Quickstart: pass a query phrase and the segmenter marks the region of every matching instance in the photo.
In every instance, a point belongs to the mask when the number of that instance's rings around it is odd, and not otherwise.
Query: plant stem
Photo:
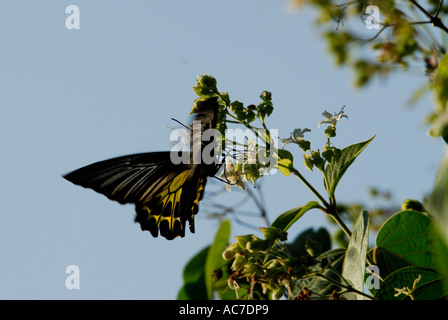
[[[345,223],[344,222],[336,210],[332,211],[334,212],[327,212],[336,222],[344,232],[347,236],[349,238],[353,237],[352,236],[352,233]]]
[[[323,204],[325,208],[320,207],[325,213],[330,215],[336,222],[348,237],[349,239],[352,237],[352,233],[340,216],[335,207],[336,202],[334,198],[332,202],[334,205],[330,205],[319,193],[300,173],[298,170],[291,166],[290,171],[292,172],[310,189]],[[374,263],[369,256],[366,256],[366,260],[369,265],[374,265]]]
[[[352,237],[352,233],[340,216],[336,210],[334,205],[333,206],[328,203],[310,183],[302,176],[298,170],[293,167],[289,169],[310,189],[323,204],[326,208],[321,208],[324,212],[330,215],[336,222],[348,237],[349,239]],[[374,262],[369,258],[371,257],[366,256],[366,260],[369,265],[374,265]],[[332,201],[335,205],[335,200]]]
[[[348,291],[348,292],[352,292],[362,296],[371,300],[376,300],[375,298],[350,286],[346,285],[343,284],[328,277],[321,273],[317,273],[316,275],[335,285],[340,287]]]
[[[300,179],[316,196],[322,203],[328,210],[331,206],[330,205],[319,193],[301,174],[298,170],[291,166],[290,171]]]

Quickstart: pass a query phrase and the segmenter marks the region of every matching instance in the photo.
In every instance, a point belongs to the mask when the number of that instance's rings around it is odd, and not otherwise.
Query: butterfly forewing
[[[171,160],[172,152],[154,152],[130,155],[97,162],[74,171],[63,177],[75,184],[86,188],[90,188],[122,204],[134,203],[136,208],[136,220],[141,226],[142,230],[148,230],[156,238],[159,232],[165,238],[172,239],[178,236],[184,237],[185,233],[186,222],[189,222],[190,231],[194,233],[194,216],[198,210],[199,202],[202,198],[208,175],[212,176],[216,173],[217,167],[216,163],[208,164],[193,162],[193,152],[188,152],[189,163],[174,164]],[[197,103],[195,121],[200,121],[200,130],[192,130],[191,142],[194,150],[201,152],[205,145],[201,140],[202,134],[206,129],[216,128],[216,117],[218,110],[217,98],[213,98],[206,101]]]
[[[152,153],[146,153],[129,155],[98,162],[84,167],[74,171],[64,176],[64,178],[76,184],[86,188],[90,188],[122,204],[143,202],[150,197],[159,189],[168,183],[170,179],[178,173],[192,166],[182,164],[178,166],[173,165],[170,160],[170,152],[156,152]]]

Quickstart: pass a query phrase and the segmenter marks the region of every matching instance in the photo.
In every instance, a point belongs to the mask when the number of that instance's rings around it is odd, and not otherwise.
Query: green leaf
[[[388,274],[396,270],[405,266],[413,266],[425,268],[433,268],[435,264],[430,237],[431,230],[430,225],[430,219],[425,215],[419,212],[413,211],[403,211],[396,214],[390,218],[383,224],[378,233],[376,241],[376,247],[374,251],[374,260],[381,270],[381,276],[384,277]]]
[[[282,159],[278,161],[278,168],[279,170],[283,175],[288,176],[291,174],[292,162],[290,159]]]
[[[300,140],[296,142],[303,151],[305,152],[310,149],[311,144],[310,141],[304,140]]]
[[[204,269],[205,275],[205,283],[207,291],[207,297],[209,300],[213,299],[213,288],[214,288],[212,275],[215,270],[222,267],[223,265],[227,264],[227,261],[223,259],[222,254],[228,245],[231,229],[231,225],[229,220],[223,220],[215,236],[214,241],[210,247],[205,263]]]
[[[292,163],[293,159],[293,155],[288,150],[282,149],[278,149],[277,151],[279,159],[279,160],[283,159],[287,159],[291,160]]]
[[[382,282],[379,290],[375,292],[374,298],[381,300],[402,300],[409,297],[407,294],[398,294],[398,290],[405,288],[412,292],[411,294],[413,299],[420,300],[432,300],[439,299],[446,296],[447,292],[443,290],[441,276],[436,272],[430,269],[419,268],[410,266],[412,267],[407,267],[397,270],[391,274]],[[420,280],[416,281],[420,276]]]
[[[255,113],[253,111],[249,110],[248,110],[245,116],[246,118],[247,123],[250,123],[254,121],[256,116],[255,117]]]
[[[183,274],[184,285],[179,291],[177,299],[180,300],[202,300],[207,299],[207,292],[205,283],[204,272],[204,267],[208,252],[210,246],[207,246],[194,256],[187,264],[184,269]]]
[[[272,224],[272,226],[277,228],[286,231],[301,217],[308,211],[315,208],[318,208],[319,206],[318,202],[314,201],[309,201],[306,205],[298,207],[295,208],[287,211],[278,216]]]
[[[375,136],[374,136],[367,141],[351,145],[343,149],[338,157],[333,156],[331,160],[326,167],[324,171],[324,184],[327,191],[330,197],[333,197],[335,190],[337,185],[348,168],[365,148],[371,142]]]
[[[230,105],[230,98],[228,93],[226,92],[219,92],[219,95],[223,102],[224,103],[224,107]]]
[[[345,256],[345,258],[342,270],[342,274],[343,278],[350,281],[352,285],[352,287],[361,292],[363,291],[363,286],[366,267],[366,259],[369,237],[369,215],[367,211],[362,211],[359,216],[355,224],[354,228]],[[363,298],[355,293],[346,293],[343,298],[350,300],[361,300]]]
[[[275,227],[279,229],[284,229],[295,216],[301,211],[304,206],[301,206],[294,208],[287,211],[281,214],[272,222],[271,226]]]
[[[331,238],[329,232],[324,228],[319,228],[316,232],[313,228],[309,228],[298,235],[295,240],[287,245],[288,251],[295,257],[307,256],[307,242],[310,239],[317,242],[321,244],[321,252],[325,252],[331,249]]]
[[[314,164],[312,159],[310,155],[306,154],[304,154],[304,160],[305,158],[304,164],[307,169],[311,171],[313,170]]]
[[[331,294],[334,290],[339,291],[342,289],[334,283],[341,283],[341,271],[345,254],[345,249],[335,249],[325,252],[315,260],[320,261],[315,267],[318,269],[322,269],[321,273],[325,278],[319,276],[315,276],[299,279],[293,289],[292,299],[299,294],[299,292],[305,288],[311,290],[311,298],[317,299],[321,299]],[[326,279],[327,278],[331,280],[331,282]]]

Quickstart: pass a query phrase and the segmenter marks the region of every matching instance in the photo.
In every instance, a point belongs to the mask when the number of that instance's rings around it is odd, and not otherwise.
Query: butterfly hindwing
[[[198,151],[201,152],[205,145],[201,138],[205,129],[215,128],[218,109],[217,98],[212,98],[205,101],[199,101],[194,105],[195,120],[200,122],[200,130],[192,130],[191,140],[193,152],[188,152],[186,159],[190,159],[189,163],[174,164],[171,160],[173,152],[156,152],[136,154],[119,157],[94,163],[67,174],[63,177],[77,185],[94,190],[121,204],[131,203],[135,204],[136,214],[136,220],[141,226],[142,230],[148,230],[155,238],[159,234],[170,240],[178,236],[184,237],[187,220],[190,231],[194,233],[194,217],[198,211],[199,203],[203,195],[207,177],[214,176],[217,170],[217,164],[194,163],[192,154]]]
[[[136,205],[136,220],[141,226],[142,230],[148,230],[155,238],[160,230],[160,235],[170,240],[177,236],[184,237],[185,233],[186,223],[188,220],[190,232],[194,233],[194,217],[198,211],[199,202],[203,194],[207,178],[204,174],[203,169],[199,166],[195,166],[179,174],[173,179],[157,194],[147,202],[140,205]]]

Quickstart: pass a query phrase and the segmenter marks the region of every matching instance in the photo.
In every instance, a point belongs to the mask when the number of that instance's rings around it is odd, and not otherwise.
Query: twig
[[[438,7],[434,16],[433,16],[425,9],[418,3],[414,0],[410,0],[412,4],[414,4],[428,19],[429,17],[429,21],[420,21],[410,22],[411,25],[432,24],[432,25],[441,29],[447,33],[448,33],[448,29],[444,24],[440,18],[438,17],[440,13],[443,4],[443,0],[440,1]],[[362,40],[363,44],[370,42],[374,40],[387,28],[395,26],[397,24],[391,23],[387,23],[389,24],[384,24],[384,26],[372,37],[368,39],[364,40]]]
[[[375,298],[350,286],[351,285],[345,285],[324,275],[323,273],[317,273],[316,275],[331,283],[344,289],[348,291],[348,292],[352,292],[362,296],[371,300],[376,300]],[[346,281],[345,278],[341,278],[345,281]]]
[[[265,222],[267,226],[270,226],[269,220],[268,220],[266,211],[264,207],[253,193],[248,187],[246,190],[250,197],[256,205],[260,211],[260,214],[262,218]]]
[[[439,15],[443,0],[440,1],[439,4],[437,11],[435,16],[433,16],[425,9],[418,3],[414,0],[410,0],[410,2],[416,6],[424,15],[430,19],[429,23],[431,23],[434,25],[433,26],[441,28],[441,29],[447,33],[448,33],[448,28],[446,27],[438,16],[438,13]]]
[[[439,14],[443,4],[443,0],[440,0],[437,10],[435,14],[435,17],[438,17]]]
[[[392,26],[394,26],[394,24],[385,24],[373,37],[365,40],[360,39],[363,43],[361,44],[364,44],[371,41],[375,40],[384,30]]]

